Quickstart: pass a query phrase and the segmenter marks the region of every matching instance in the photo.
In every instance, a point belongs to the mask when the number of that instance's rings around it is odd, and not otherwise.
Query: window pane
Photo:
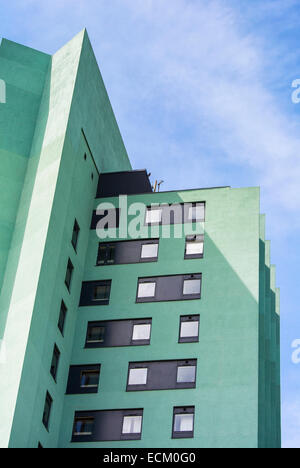
[[[130,369],[129,376],[128,385],[144,385],[147,383],[147,379],[148,369],[146,368],[138,368],[136,369]]]
[[[74,249],[76,249],[78,241],[79,233],[80,229],[78,224],[76,220],[75,221],[73,231],[72,238],[72,242]]]
[[[106,327],[95,326],[93,327],[89,327],[88,332],[88,336],[87,341],[91,343],[92,342],[98,342],[103,343],[104,342],[105,328]]]
[[[109,295],[109,289],[108,285],[99,285],[94,288],[94,293],[93,300],[104,300],[108,299]]]
[[[156,223],[160,223],[162,218],[162,210],[160,209],[148,209],[146,213],[146,223],[149,224]]]
[[[203,254],[204,249],[204,245],[203,241],[187,241],[186,244],[186,255],[192,255]]]
[[[109,264],[113,264],[115,260],[115,246],[113,245],[109,245],[107,249],[107,263]]]
[[[158,252],[158,244],[156,243],[154,244],[146,244],[142,245],[141,258],[157,258]]]
[[[200,294],[201,286],[201,280],[199,279],[193,279],[189,280],[184,280],[183,294],[186,295]]]
[[[181,325],[180,337],[183,338],[194,337],[198,337],[199,329],[199,322],[197,321],[189,321],[185,322],[182,322]]]
[[[99,249],[99,253],[98,262],[100,264],[104,264],[106,260],[106,256],[107,246],[105,245],[100,245]]]
[[[142,416],[125,416],[123,420],[123,424],[122,433],[125,434],[137,434],[141,433],[142,420]]]
[[[177,414],[175,415],[174,424],[174,432],[192,432],[193,430],[194,418],[194,414]]]
[[[134,325],[133,330],[132,340],[146,340],[150,339],[151,328],[151,324],[137,324],[139,325]]]
[[[200,206],[189,207],[188,218],[190,220],[199,221],[204,220],[204,206],[202,205],[198,205]]]
[[[138,296],[139,298],[146,297],[154,297],[155,295],[156,283],[154,282],[152,283],[140,283],[139,285],[138,292]]]
[[[97,387],[99,382],[99,373],[96,371],[82,371],[81,373],[80,382],[80,386],[83,387]]]
[[[77,419],[75,422],[74,435],[91,435],[93,432],[94,419]]]
[[[195,382],[196,372],[196,367],[194,366],[179,366],[177,370],[177,383],[193,383]]]

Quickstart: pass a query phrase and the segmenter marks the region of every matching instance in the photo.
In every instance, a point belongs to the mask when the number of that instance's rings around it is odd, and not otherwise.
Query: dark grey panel
[[[79,394],[98,393],[98,387],[90,387],[92,388],[85,387],[81,387],[81,383],[80,380],[82,371],[98,371],[100,377],[100,364],[96,365],[82,365],[70,366],[68,381],[67,386],[66,394]],[[99,379],[98,382],[99,385]]]
[[[111,280],[105,280],[103,281],[96,281],[84,282],[82,283],[82,287],[80,301],[79,306],[94,306],[105,305],[109,304],[109,299],[111,284]],[[108,299],[94,300],[94,291],[97,286],[106,286],[108,291]]]
[[[117,208],[114,210],[105,210],[103,214],[99,215],[95,209],[93,212],[90,229],[95,230],[97,227],[98,222],[109,214],[110,214],[110,228],[117,228],[119,227],[120,219],[120,210],[121,209]],[[105,229],[109,226],[104,226]]]
[[[189,359],[187,360],[177,360],[159,361],[133,362],[129,363],[127,386],[127,391],[163,390],[174,389],[181,389],[196,388],[196,380],[193,382],[177,383],[177,368],[180,366],[197,366],[197,359]],[[131,369],[138,369],[141,368],[148,368],[147,383],[144,385],[129,385],[129,375]]]
[[[184,280],[195,279],[200,279],[202,284],[202,273],[197,274],[176,275],[153,277],[146,277],[138,279],[138,284],[137,291],[136,302],[140,303],[151,302],[169,301],[186,300],[201,299],[201,289],[199,294],[183,295],[183,288]],[[138,297],[139,284],[150,282],[156,282],[155,297]]]
[[[144,319],[135,319],[121,320],[105,321],[89,322],[88,327],[85,347],[88,348],[114,347],[129,346],[134,346],[149,345],[151,337],[149,340],[132,340],[132,336],[133,330],[134,325],[147,324],[152,324],[152,318],[146,318]],[[88,333],[89,327],[93,327],[92,326],[105,328],[104,338],[102,343],[88,343]]]
[[[191,315],[189,316],[181,316],[180,318],[179,331],[179,343],[184,343],[199,342],[200,324],[200,315]],[[197,336],[181,337],[181,324],[184,322],[196,322],[199,324],[198,329],[198,334]]]
[[[205,202],[192,202],[190,203],[185,203],[169,205],[170,204],[163,204],[155,206],[148,206],[146,210],[156,210],[161,207],[162,212],[161,222],[157,223],[147,223],[145,217],[145,225],[149,224],[156,225],[154,224],[165,225],[169,225],[186,223],[197,222],[205,222]],[[188,208],[197,206],[203,206],[203,216],[200,218],[192,220],[188,218]]]
[[[143,409],[124,409],[122,410],[114,410],[92,411],[87,412],[83,411],[75,412],[72,442],[82,442],[105,441],[132,440],[141,440],[141,434],[122,434],[123,420],[124,416],[143,416]],[[76,418],[94,418],[93,431],[92,435],[82,435],[76,436],[74,433]]]
[[[186,415],[190,414],[195,415],[195,408],[194,406],[191,406],[187,407],[174,407],[173,412],[173,419],[172,434],[172,438],[193,438],[194,436],[194,423],[193,426],[193,430],[191,431],[186,431],[176,432],[175,429],[175,416],[178,415]]]
[[[129,171],[108,173],[104,173],[100,174],[97,192],[97,198],[110,197],[118,196],[124,194],[130,195],[131,194],[148,193],[152,193],[152,187],[147,174],[146,170],[138,170],[136,171]]]
[[[190,236],[186,236],[186,243],[192,240],[197,243],[203,243],[203,248],[204,246],[204,235],[188,235]],[[203,249],[203,253],[190,254],[186,252],[186,245],[185,247],[185,251],[184,258],[187,259],[196,259],[203,258],[204,256],[204,251]]]
[[[148,239],[144,240],[118,241],[114,242],[100,243],[98,252],[97,265],[116,264],[126,264],[137,263],[152,262],[157,261],[157,257],[150,258],[146,258],[142,259],[141,256],[142,246],[149,244],[159,244],[159,239]],[[114,250],[114,258],[113,260],[110,258],[108,250],[111,246]],[[107,258],[103,258],[103,250],[106,248],[107,252],[106,257]]]

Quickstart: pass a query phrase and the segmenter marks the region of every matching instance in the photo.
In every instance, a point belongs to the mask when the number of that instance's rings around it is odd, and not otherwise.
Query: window
[[[81,295],[80,302],[80,306],[88,306],[105,305],[109,304],[110,293],[111,289],[111,280],[105,280],[103,281],[97,281],[83,282],[82,285]]]
[[[72,240],[72,244],[76,252],[77,247],[79,234],[80,230],[80,228],[76,219],[75,220],[73,229]]]
[[[195,388],[196,384],[196,371],[197,359],[192,359],[190,360],[176,360],[158,361],[136,362],[130,362],[128,369],[128,377],[126,391],[140,391],[159,390],[182,389],[186,389]]]
[[[58,327],[62,335],[64,334],[64,330],[66,318],[67,312],[67,308],[63,300],[61,303],[60,313],[59,316]]]
[[[97,264],[99,266],[110,265],[131,264],[145,262],[153,262],[157,261],[159,239],[147,239],[141,240],[117,241],[106,243],[100,243],[98,251]]]
[[[76,365],[70,366],[66,394],[76,394],[97,393],[98,391],[100,375],[100,364],[94,364],[92,365]]]
[[[52,398],[48,392],[47,391],[45,402],[43,416],[42,420],[45,427],[48,431],[49,427],[50,415],[53,401]]]
[[[85,347],[88,348],[113,347],[128,346],[136,346],[149,345],[150,343],[151,327],[152,319],[136,319],[114,320],[95,322],[90,322],[88,323]]]
[[[194,342],[199,341],[199,324],[200,318],[199,314],[194,316],[181,316],[180,319],[180,325],[179,342],[183,343],[186,342]]]
[[[109,299],[110,288],[110,284],[102,284],[94,287],[94,291],[93,298],[94,301],[105,301]]]
[[[193,300],[201,298],[201,273],[195,274],[162,276],[138,278],[136,302],[139,303],[153,302],[172,301]]]
[[[60,356],[60,352],[56,344],[55,343],[53,353],[51,365],[50,372],[54,380],[56,380],[57,373]]]
[[[99,371],[87,370],[83,370],[85,371],[81,371],[80,380],[80,386],[83,388],[98,388],[99,380]]]
[[[132,368],[134,369],[130,369],[129,374],[128,381],[128,385],[146,385],[147,381],[148,369],[146,368]]]
[[[104,341],[105,332],[105,328],[104,326],[90,325],[88,327],[86,343],[92,344],[95,343],[103,343]]]
[[[158,206],[151,206],[147,207],[145,219],[145,225],[170,225],[187,223],[196,222],[204,222],[205,218],[205,202],[190,202],[188,203],[180,203],[168,204],[164,203]]]
[[[177,383],[194,383],[196,378],[196,368],[195,366],[191,366],[185,365],[187,366],[179,366],[177,369]]]
[[[195,411],[194,407],[190,407],[176,408],[175,406],[173,413],[173,429],[172,438],[192,438],[194,435],[194,411]]]
[[[114,264],[115,262],[115,257],[116,245],[114,244],[100,244],[99,246],[98,259],[97,264],[100,265],[107,265]]]
[[[142,416],[124,416],[123,421],[122,434],[139,434],[141,433],[142,425]]]
[[[141,255],[141,259],[157,258],[158,254],[158,243],[151,243],[147,244],[143,244],[142,246]]]
[[[91,442],[106,441],[137,440],[141,439],[143,413],[143,409],[116,409],[112,410],[86,411],[79,411],[75,412],[73,428],[72,442]]]
[[[86,436],[91,435],[93,434],[94,424],[94,418],[75,418],[73,434],[75,436]]]
[[[193,222],[197,222],[205,220],[204,219],[204,205],[202,204],[197,204],[197,205],[190,207],[189,206],[188,215],[188,220]]]
[[[68,289],[69,290],[70,290],[71,282],[74,268],[72,263],[70,259],[68,261],[67,270],[66,274],[65,283]]]
[[[193,236],[187,236],[186,238],[185,253],[185,259],[194,258],[203,258],[204,246],[204,236],[202,235],[197,235]]]
[[[184,279],[183,291],[183,295],[199,295],[201,291],[201,280],[199,279],[186,279],[185,281]]]
[[[147,208],[146,215],[146,224],[152,224],[150,225],[159,224],[162,220],[162,208]]]
[[[142,283],[140,283],[138,287],[138,298],[144,298],[155,297],[156,282],[144,282]]]
[[[150,340],[151,330],[151,324],[149,323],[147,324],[135,324],[133,327],[132,340],[135,341],[146,340],[144,341]]]

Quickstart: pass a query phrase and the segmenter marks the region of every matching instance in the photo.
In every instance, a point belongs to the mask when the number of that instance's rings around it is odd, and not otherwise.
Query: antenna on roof
[[[162,179],[158,184],[158,193],[160,190],[161,183],[162,185],[164,182]]]

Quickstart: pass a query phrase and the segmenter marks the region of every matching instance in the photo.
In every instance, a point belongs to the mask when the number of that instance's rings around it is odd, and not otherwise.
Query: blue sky
[[[1,4],[1,36],[52,54],[84,27],[88,30],[128,152],[134,168],[147,168],[155,178],[165,180],[162,190],[223,185],[236,187],[261,185],[262,211],[267,213],[267,237],[272,239],[272,263],[277,264],[277,282],[281,289],[283,442],[284,447],[300,447],[300,366],[291,362],[291,342],[300,338],[300,295],[298,266],[300,262],[300,186],[300,106],[291,102],[292,81],[300,77],[300,0],[52,0],[15,0]]]

